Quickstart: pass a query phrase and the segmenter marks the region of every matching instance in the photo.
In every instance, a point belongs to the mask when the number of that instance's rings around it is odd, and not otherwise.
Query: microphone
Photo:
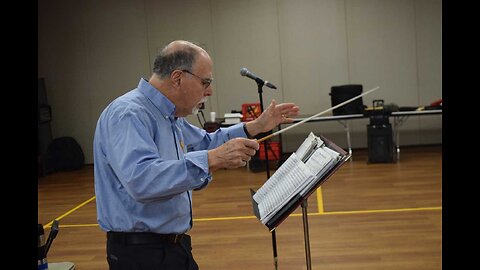
[[[247,76],[249,78],[254,80],[259,84],[263,86],[264,85],[265,85],[270,88],[275,89],[277,89],[277,87],[271,83],[267,81],[265,81],[249,71],[249,70],[245,68],[241,68],[240,70],[240,74],[243,76]]]

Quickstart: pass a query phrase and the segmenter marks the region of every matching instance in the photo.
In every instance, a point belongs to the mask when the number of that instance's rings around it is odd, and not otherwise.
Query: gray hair
[[[163,48],[160,53],[156,57],[154,63],[153,72],[161,78],[164,78],[170,75],[173,71],[177,69],[184,70],[191,70],[197,56],[199,52],[195,45],[188,42],[182,42],[180,46],[177,46],[178,43],[172,42]]]

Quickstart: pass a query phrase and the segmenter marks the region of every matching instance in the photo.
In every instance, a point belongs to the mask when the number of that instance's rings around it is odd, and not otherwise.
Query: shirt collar
[[[138,90],[150,100],[153,104],[161,113],[161,114],[167,118],[170,117],[175,117],[174,115],[175,109],[175,105],[162,93],[154,87],[145,79],[141,78],[138,86]]]

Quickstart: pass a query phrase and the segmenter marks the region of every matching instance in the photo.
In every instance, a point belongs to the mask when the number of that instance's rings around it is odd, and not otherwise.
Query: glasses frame
[[[213,78],[203,78],[195,74],[188,70],[184,69],[183,69],[180,71],[193,75],[195,77],[196,77],[201,80],[201,82],[204,87],[204,89],[206,89],[210,86],[213,81]]]

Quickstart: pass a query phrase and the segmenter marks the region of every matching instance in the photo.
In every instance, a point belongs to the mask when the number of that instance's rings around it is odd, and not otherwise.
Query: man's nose
[[[206,90],[204,94],[206,96],[211,96],[213,93],[213,88],[211,84]]]

